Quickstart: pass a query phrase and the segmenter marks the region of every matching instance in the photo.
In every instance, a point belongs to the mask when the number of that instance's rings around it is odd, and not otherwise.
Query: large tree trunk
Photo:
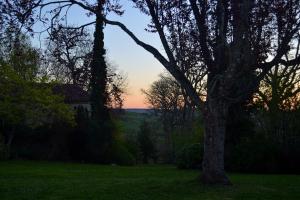
[[[213,99],[208,98],[207,101],[206,110],[204,114],[205,129],[204,146],[204,155],[203,159],[202,170],[203,170],[201,179],[203,183],[208,184],[214,184],[227,185],[231,184],[225,173],[224,166],[224,147],[226,127],[226,119],[228,112],[228,106],[225,102],[221,100]]]

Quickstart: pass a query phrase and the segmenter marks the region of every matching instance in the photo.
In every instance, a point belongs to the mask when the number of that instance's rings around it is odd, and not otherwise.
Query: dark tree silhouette
[[[92,47],[93,42],[92,38],[90,34],[87,30],[82,30],[76,29],[72,27],[64,28],[57,27],[52,29],[47,40],[47,47],[45,53],[45,63],[44,70],[48,75],[61,82],[65,83],[78,85],[84,89],[88,89],[89,82],[90,76],[90,66],[92,58]]]
[[[299,100],[300,86],[299,88],[300,80],[300,65],[298,64],[292,66],[276,65],[268,72],[266,76],[262,81],[258,92],[254,99],[254,103],[263,106],[269,112],[273,115],[281,111],[288,111],[297,110],[299,107]]]
[[[104,37],[103,28],[104,30],[104,16],[109,12],[114,12],[121,15],[120,7],[116,0],[107,1],[103,0],[88,1],[84,0],[33,0],[31,1],[17,0],[6,1],[1,6],[5,10],[7,10],[7,14],[9,17],[16,16],[21,25],[21,28],[25,26],[26,30],[32,33],[36,33],[32,29],[33,22],[38,21],[44,25],[46,29],[41,31],[40,34],[47,33],[58,27],[61,29],[70,29],[70,24],[67,24],[70,10],[74,7],[81,8],[86,15],[95,17],[92,21],[72,28],[74,30],[79,30],[83,32],[88,26],[95,25],[93,45],[92,56],[90,67],[91,71],[90,86],[90,94],[92,121],[89,131],[91,135],[96,136],[97,140],[91,140],[91,149],[94,149],[94,156],[97,157],[97,162],[107,162],[106,155],[111,147],[113,138],[112,135],[113,129],[107,105],[108,101],[108,95],[106,90],[107,86],[107,66],[105,60]]]
[[[91,16],[95,16],[96,20],[90,22],[85,24],[79,25],[72,28],[83,31],[87,27],[91,25],[95,25],[94,40],[91,67],[91,77],[90,81],[91,93],[92,118],[99,121],[109,121],[109,116],[107,106],[107,102],[108,96],[106,91],[107,77],[107,68],[105,60],[104,37],[103,31],[104,25],[104,17],[109,12],[114,12],[118,14],[122,14],[121,8],[117,0],[96,0],[92,2],[84,0],[34,0],[30,1],[16,0],[11,1],[5,1],[1,5],[1,10],[6,13],[0,17],[2,18],[8,16],[13,20],[14,19],[18,20],[23,28],[24,27],[29,31],[33,32],[32,27],[35,21],[38,21],[44,24],[47,28],[40,33],[49,31],[48,32],[57,27],[69,29],[71,27],[66,27],[65,24],[67,18],[71,7],[79,7],[85,11],[86,15]],[[9,21],[9,19],[5,21]]]
[[[89,89],[91,74],[91,66],[93,46],[93,40],[88,30],[80,30],[73,27],[72,26],[64,28],[59,26],[52,29],[47,40],[47,47],[44,58],[44,73],[48,75],[52,78],[60,82],[70,84],[75,84],[86,90]],[[106,89],[108,96],[108,101],[107,106],[110,108],[114,108],[121,109],[123,105],[123,98],[126,88],[126,76],[118,70],[119,69],[105,58],[107,67],[107,78]]]
[[[107,5],[105,11],[115,11],[119,14],[119,6],[108,1],[99,1],[93,4],[85,0],[61,0],[44,2],[40,0],[30,1],[13,0],[8,2],[24,2],[20,9],[12,9],[21,11],[22,15],[18,15],[20,20],[28,19],[35,7],[42,9],[51,5],[56,8],[52,14],[49,24],[54,24],[61,13],[76,5],[86,10],[88,14],[96,15],[97,27],[95,33],[96,40],[95,50],[103,57],[104,51],[100,49],[103,36],[101,32],[103,23],[119,26],[125,32],[139,45],[149,52],[173,75],[193,101],[203,112],[205,123],[205,137],[202,180],[204,183],[215,184],[229,184],[230,182],[225,173],[224,166],[224,143],[229,107],[238,102],[251,98],[254,92],[258,89],[259,83],[272,68],[280,63],[288,66],[300,63],[300,56],[287,60],[284,56],[297,49],[294,42],[299,40],[300,18],[300,0],[206,0],[132,0],[136,5],[143,12],[151,17],[152,21],[149,28],[156,31],[159,36],[166,55],[165,56],[152,46],[141,41],[122,23],[103,19],[103,4]],[[183,25],[191,24],[186,34],[197,41],[196,55],[199,56],[200,67],[207,72],[207,88],[205,102],[201,99],[196,90],[187,77],[185,72],[177,61],[178,55],[174,49],[173,44],[168,36],[177,34],[181,29]],[[98,94],[94,94],[91,98],[100,100],[101,103],[96,102],[93,108],[105,104],[105,100]],[[96,67],[94,73],[100,77],[104,76],[105,71],[100,72]],[[94,59],[93,66],[101,66],[101,59]],[[95,111],[94,115],[101,118],[98,114],[107,112],[103,109]],[[83,28],[96,22],[93,21],[77,28]],[[169,22],[178,28],[172,29],[168,28]],[[180,23],[173,23],[177,17],[181,19]],[[102,83],[96,78],[91,82],[96,83]],[[186,42],[186,38],[182,39],[177,39]],[[37,18],[44,18],[40,14]],[[98,86],[100,91],[102,86]]]
[[[154,110],[159,119],[162,124],[166,140],[166,146],[168,151],[169,157],[169,161],[173,161],[173,142],[174,144],[172,133],[173,135],[176,129],[181,129],[187,125],[187,124],[195,119],[195,106],[193,106],[181,87],[173,77],[168,74],[161,74],[158,80],[153,82],[147,90],[142,90],[142,92],[145,96],[150,108]]]
[[[103,2],[100,0],[98,0],[98,4],[96,10],[96,22],[95,26],[94,39],[93,54],[91,64],[91,75],[90,84],[91,88],[92,116],[95,120],[106,121],[109,119],[109,115],[107,107],[107,99],[108,97],[106,89],[107,81],[107,66],[105,60],[104,37],[103,29],[104,25],[103,17],[104,13]]]
[[[290,60],[285,59],[284,55],[296,49],[294,41],[299,40],[298,34],[300,26],[300,0],[270,0],[266,1],[246,0],[210,0],[206,1],[198,0],[182,0],[178,1],[164,0],[133,0],[137,7],[152,18],[150,27],[158,33],[167,58],[152,46],[141,41],[122,23],[114,21],[106,20],[106,23],[119,26],[125,32],[139,45],[152,54],[177,80],[193,100],[196,105],[202,109],[205,122],[205,137],[202,180],[204,183],[215,184],[231,184],[224,171],[224,144],[226,128],[226,120],[229,114],[228,110],[231,105],[249,99],[258,88],[260,82],[274,65],[281,64],[292,65],[300,62],[300,56]],[[167,24],[177,18],[184,20],[176,26],[192,23],[193,29],[188,34],[195,37],[199,45],[197,54],[208,73],[207,78],[207,96],[204,103],[176,61],[177,54],[172,48],[168,35],[176,33],[181,29],[168,29]],[[169,12],[175,9],[177,12]]]

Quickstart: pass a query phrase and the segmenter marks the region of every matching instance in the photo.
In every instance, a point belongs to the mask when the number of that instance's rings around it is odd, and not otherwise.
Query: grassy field
[[[73,200],[77,199],[92,200],[96,199],[103,200],[147,200],[203,200],[258,199],[264,200],[271,199],[289,200],[293,199],[300,200],[300,176],[284,175],[259,175],[231,174],[230,177],[234,184],[232,187],[209,187],[199,184],[195,178],[200,174],[196,171],[191,171],[179,170],[172,166],[141,166],[129,167],[107,166],[80,164],[19,161],[11,161],[7,162],[0,162],[0,200],[19,200],[52,199]]]
[[[157,123],[157,121],[156,116],[144,113],[127,112],[127,110],[124,115],[121,115],[121,117],[119,121],[119,125],[121,126],[122,132],[123,133],[127,136],[129,136],[129,137],[138,133],[140,126],[144,120],[147,120],[148,122],[155,123],[156,121],[155,127],[156,125],[156,129],[162,129],[161,124],[162,123]]]

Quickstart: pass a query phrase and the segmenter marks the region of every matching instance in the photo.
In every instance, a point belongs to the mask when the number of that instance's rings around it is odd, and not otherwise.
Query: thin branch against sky
[[[146,107],[144,96],[140,93],[141,88],[147,88],[153,81],[157,80],[159,74],[163,71],[163,67],[156,60],[153,56],[142,50],[123,32],[116,27],[108,26],[105,27],[105,46],[107,50],[107,55],[108,59],[113,61],[124,73],[128,74],[128,93],[125,102],[125,106],[130,108],[135,107]],[[132,3],[126,1],[122,1],[124,11],[124,15],[120,17],[111,13],[107,18],[113,20],[117,20],[126,24],[138,37],[152,45],[163,52],[158,37],[155,33],[150,33],[145,31],[145,26],[150,20],[147,16],[143,15],[140,11],[133,7]],[[88,17],[80,7],[76,5],[68,9],[68,14],[65,20],[66,23],[73,25],[81,26],[85,24],[93,22],[94,16]],[[34,46],[44,48],[45,46],[45,39],[47,36],[46,27],[40,21],[33,27],[36,33],[33,42]],[[88,29],[93,33],[94,27],[89,25]],[[44,32],[41,35],[40,32]]]

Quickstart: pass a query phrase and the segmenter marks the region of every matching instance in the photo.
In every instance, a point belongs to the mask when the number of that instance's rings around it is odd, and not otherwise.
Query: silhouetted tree
[[[202,182],[213,184],[230,184],[224,170],[224,144],[226,128],[226,120],[228,116],[229,107],[234,104],[249,99],[258,88],[260,82],[273,66],[280,64],[292,65],[300,62],[300,56],[289,61],[283,56],[296,49],[294,42],[299,40],[298,34],[300,26],[300,18],[299,14],[300,6],[299,0],[271,0],[267,1],[231,0],[211,0],[207,1],[195,0],[183,0],[178,1],[168,0],[133,0],[137,7],[144,13],[151,17],[150,27],[158,33],[164,49],[166,57],[152,46],[141,41],[122,23],[106,20],[106,23],[119,26],[124,31],[139,45],[149,52],[174,76],[194,102],[203,111],[205,126],[205,134]],[[173,49],[168,36],[177,34],[184,25],[191,24],[190,28],[186,28],[188,35],[193,36],[199,45],[197,55],[202,68],[207,71],[207,95],[204,103],[197,93],[195,88],[188,79],[184,72],[176,61],[178,54]],[[175,29],[169,29],[167,24],[178,18],[182,18],[182,22],[174,25]]]
[[[87,30],[80,30],[73,27],[69,27],[63,28],[59,26],[52,29],[47,40],[47,44],[48,43],[45,55],[45,63],[46,63],[44,71],[55,79],[61,82],[65,83],[78,85],[86,90],[88,88],[90,76],[90,66],[92,58],[92,46],[93,42],[92,38]]]
[[[29,1],[29,6],[20,5],[22,9],[14,9],[24,11],[23,7],[31,10],[35,7],[43,8],[49,5],[56,5],[55,16],[63,10],[76,5],[84,9],[90,14],[96,15],[96,22],[95,39],[97,39],[94,51],[103,56],[104,52],[100,50],[102,37],[103,23],[119,26],[139,45],[149,52],[173,75],[193,101],[203,112],[205,123],[205,136],[202,181],[206,183],[215,184],[230,184],[224,169],[224,144],[226,128],[226,120],[228,116],[228,110],[231,105],[249,99],[258,88],[259,83],[272,68],[278,64],[293,65],[300,62],[300,56],[289,60],[283,56],[296,49],[294,42],[300,40],[298,35],[300,24],[299,14],[300,6],[299,0],[270,0],[266,1],[252,0],[210,0],[206,1],[196,0],[132,0],[136,5],[143,12],[151,17],[152,21],[150,28],[158,33],[166,54],[165,56],[152,46],[141,41],[122,23],[103,19],[103,3],[107,3],[109,10],[118,11],[118,6],[113,5],[108,1],[99,1],[95,4],[90,4],[85,1],[67,0],[49,1],[43,4],[41,0]],[[199,67],[207,73],[205,104],[198,94],[196,88],[192,85],[177,59],[177,55],[172,47],[173,43],[169,38],[170,33],[182,31],[183,25],[191,25],[185,29],[189,36],[193,36],[198,45],[195,52],[199,59]],[[102,85],[91,93],[93,101],[98,100],[93,106],[95,119],[101,119],[100,113],[106,118],[106,109],[100,105],[105,105],[105,98],[95,92],[103,91]],[[101,72],[95,67],[91,72],[102,77],[106,72]],[[95,60],[91,66],[100,66],[101,59]],[[171,29],[167,27],[170,22],[177,29]],[[91,84],[101,82],[95,77]],[[95,21],[81,26],[82,28],[95,23]],[[22,14],[27,17],[31,12],[26,11]],[[173,23],[177,18],[181,18],[180,23]],[[19,2],[17,0],[11,2]]]
[[[283,111],[295,110],[299,108],[300,98],[299,100],[300,86],[300,65],[298,64],[292,66],[278,65],[274,66],[267,74],[265,78],[262,81],[257,95],[254,99],[254,104],[260,104],[271,113],[275,114],[276,112]]]
[[[69,24],[67,23],[70,10],[74,7],[81,8],[86,15],[95,17],[91,22],[73,27],[71,28],[74,30],[79,30],[83,32],[85,28],[91,25],[95,25],[93,44],[93,48],[91,53],[90,74],[91,74],[89,82],[92,120],[93,121],[89,127],[89,134],[95,136],[95,139],[91,139],[90,149],[94,152],[98,152],[90,156],[97,156],[97,162],[105,162],[105,154],[111,146],[113,128],[109,113],[108,112],[107,73],[107,67],[105,59],[104,39],[104,35],[103,31],[104,27],[104,16],[106,16],[108,12],[114,12],[118,14],[123,14],[117,0],[97,0],[93,1],[79,0],[59,0],[55,1],[49,0],[33,0],[31,1],[18,0],[6,1],[1,5],[9,17],[17,17],[18,22],[33,34],[32,25],[36,20],[43,24],[46,28],[39,33],[41,34],[51,32],[57,28],[62,29],[71,29]]]
[[[97,121],[106,121],[109,119],[109,115],[107,107],[107,103],[108,95],[106,90],[107,80],[107,66],[105,60],[104,38],[104,34],[103,30],[104,26],[103,15],[104,17],[104,11],[103,2],[100,0],[98,0],[96,7],[96,21],[95,26],[94,39],[93,54],[91,64],[91,77],[90,81],[91,93],[92,118],[93,118]]]
[[[5,1],[1,7],[9,15],[17,18],[21,25],[25,25],[28,30],[32,31],[32,25],[36,19],[47,27],[45,31],[49,31],[58,27],[69,29],[71,28],[61,24],[67,19],[71,7],[77,6],[85,11],[88,16],[94,15],[97,20],[84,24],[72,28],[83,31],[87,27],[91,25],[95,25],[92,58],[90,66],[91,68],[91,77],[90,81],[91,93],[92,118],[98,121],[109,121],[109,116],[107,106],[107,101],[108,97],[106,89],[107,81],[107,68],[105,60],[104,37],[103,31],[104,25],[104,16],[109,12],[114,12],[118,14],[122,14],[121,8],[117,0],[99,0],[92,2],[85,1],[67,0],[68,1],[62,0],[53,1],[47,0],[35,0],[31,1],[15,0],[11,1]]]
[[[44,72],[59,82],[78,85],[84,89],[89,90],[91,74],[92,48],[92,38],[87,30],[80,30],[73,27],[61,28],[63,27],[57,27],[51,31],[47,42],[48,44],[44,61],[45,61]],[[110,108],[116,108],[121,109],[123,105],[123,98],[126,88],[126,76],[119,71],[112,63],[106,61],[107,69],[107,78],[106,89],[108,96],[108,101],[107,106]]]
[[[161,74],[159,79],[151,84],[150,88],[146,90],[142,90],[150,107],[154,110],[163,126],[165,137],[166,135],[166,145],[171,156],[173,152],[173,144],[172,135],[176,129],[183,128],[183,126],[187,124],[187,122],[192,120],[195,110],[194,106],[185,98],[185,94],[181,87],[174,78],[168,75]]]
[[[299,120],[296,117],[300,107],[300,65],[296,64],[291,66],[280,64],[273,67],[267,74],[265,78],[261,82],[259,90],[253,99],[253,104],[259,109],[255,117],[257,126],[260,131],[264,133],[264,135],[279,146],[284,146],[285,149],[289,149],[289,147],[293,146],[291,141],[298,137],[298,135],[295,121]],[[286,56],[286,59],[291,59],[291,57],[299,57],[299,50],[297,50],[294,55],[290,55]],[[298,41],[298,49],[300,44]]]
[[[108,66],[107,76],[108,78],[107,91],[109,96],[108,97],[108,107],[111,108],[115,109],[120,110],[123,108],[124,100],[124,94],[126,93],[127,85],[127,76],[120,71],[117,70],[116,66],[109,62],[107,62]]]

